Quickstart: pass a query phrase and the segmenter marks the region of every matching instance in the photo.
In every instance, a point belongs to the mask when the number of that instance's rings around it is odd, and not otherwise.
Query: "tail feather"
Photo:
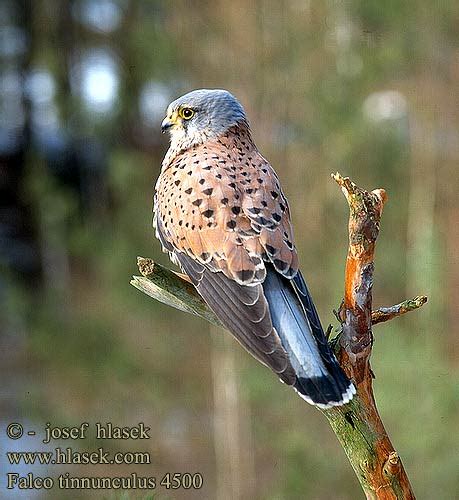
[[[289,357],[297,377],[294,387],[301,397],[310,403],[323,408],[345,404],[350,401],[356,389],[343,372],[329,346],[320,323],[318,315],[303,279],[299,272],[293,280],[287,279],[268,266],[266,278],[263,284],[263,290],[269,305],[273,324]]]

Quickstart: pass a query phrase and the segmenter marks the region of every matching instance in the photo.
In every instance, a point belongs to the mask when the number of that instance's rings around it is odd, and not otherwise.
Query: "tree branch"
[[[417,309],[424,305],[428,300],[427,296],[417,296],[411,299],[408,299],[400,303],[390,307],[382,307],[372,312],[371,320],[373,325],[390,320],[396,317],[406,313]]]
[[[381,189],[368,192],[356,186],[353,182],[337,173],[332,176],[341,188],[348,202],[350,211],[349,222],[349,246],[346,262],[344,299],[338,316],[342,319],[342,332],[337,343],[336,353],[342,367],[356,385],[357,393],[353,400],[347,405],[322,411],[330,423],[342,445],[368,499],[414,499],[415,497],[402,463],[389,438],[379,415],[374,398],[372,384],[374,376],[369,361],[373,345],[372,324],[372,293],[375,243],[379,233],[379,226],[383,208],[387,198],[385,191]]]
[[[342,367],[356,385],[357,393],[353,400],[346,405],[320,411],[325,415],[343,447],[368,499],[415,499],[400,458],[390,441],[377,410],[372,389],[373,374],[369,361],[373,342],[371,326],[420,307],[428,300],[425,296],[416,297],[389,308],[381,308],[372,312],[372,291],[375,242],[379,232],[379,224],[384,204],[387,199],[385,191],[380,189],[369,192],[359,188],[349,179],[334,173],[333,177],[341,188],[348,202],[350,210],[349,225],[349,248],[346,263],[344,300],[337,315],[342,327],[342,332],[334,341],[335,351]],[[177,309],[197,315],[218,326],[222,326],[215,314],[210,310],[184,275],[169,270],[149,259],[138,257],[138,266],[142,276],[134,276],[131,284],[148,295]]]
[[[139,270],[143,276],[134,276],[130,282],[134,287],[153,298],[165,304],[185,312],[191,313],[200,317],[219,327],[223,326],[201,297],[196,291],[193,285],[180,274],[167,269],[148,258],[138,257],[137,262]]]

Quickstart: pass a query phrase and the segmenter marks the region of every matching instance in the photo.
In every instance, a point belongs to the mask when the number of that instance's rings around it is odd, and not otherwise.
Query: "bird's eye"
[[[180,108],[179,114],[183,119],[187,120],[191,119],[194,115],[194,111],[190,108],[182,108],[181,110]]]

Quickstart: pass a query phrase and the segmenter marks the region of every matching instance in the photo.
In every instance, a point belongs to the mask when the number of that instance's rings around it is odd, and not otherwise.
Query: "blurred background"
[[[54,476],[66,470],[75,476],[128,475],[132,472],[160,477],[163,472],[201,472],[205,480],[201,491],[156,491],[154,498],[226,499],[355,499],[363,496],[349,463],[323,416],[299,398],[223,333],[203,321],[159,304],[128,285],[139,254],[171,266],[154,238],[151,223],[152,192],[168,142],[158,131],[167,103],[183,93],[199,87],[226,88],[235,94],[246,108],[258,147],[276,168],[291,204],[301,264],[325,326],[336,323],[331,310],[340,304],[347,242],[347,204],[329,174],[338,170],[369,190],[383,186],[389,194],[377,247],[374,306],[391,305],[419,293],[429,295],[429,303],[419,311],[376,327],[373,360],[376,399],[383,419],[419,498],[451,499],[459,497],[459,213],[459,2],[452,0],[437,2],[410,1],[216,0],[209,1],[101,0],[0,0],[0,325],[1,497],[7,498],[4,471]],[[5,449],[52,450],[29,437],[8,442],[3,427],[16,420],[40,433],[46,422],[63,426],[109,421],[121,426],[143,422],[152,429],[149,442],[112,441],[103,445],[114,451],[150,451],[151,466],[68,466],[63,469],[6,465]],[[72,492],[67,498],[151,498],[139,490],[115,497],[111,492]],[[101,444],[90,438],[73,444],[76,450],[96,449]],[[66,498],[61,490],[43,493],[44,498]],[[40,498],[40,492],[27,491],[23,498]]]

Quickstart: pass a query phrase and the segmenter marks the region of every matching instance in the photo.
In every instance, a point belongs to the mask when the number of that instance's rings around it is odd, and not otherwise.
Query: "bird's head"
[[[238,124],[248,124],[243,107],[233,95],[226,90],[214,89],[203,89],[190,92],[173,101],[167,108],[166,116],[161,125],[162,132],[170,131],[171,141],[171,146],[186,149],[204,142],[209,138],[216,137],[226,132],[229,128]]]

